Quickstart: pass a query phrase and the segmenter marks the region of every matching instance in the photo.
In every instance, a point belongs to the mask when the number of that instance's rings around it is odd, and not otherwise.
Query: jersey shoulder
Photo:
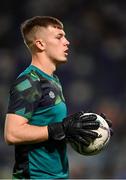
[[[40,83],[40,79],[38,75],[37,76],[36,72],[31,70],[31,71],[27,73],[23,73],[20,75],[18,77],[15,81],[11,88],[11,94],[19,95],[19,96],[23,97],[29,101],[35,101],[35,99],[39,99],[42,95],[41,87]]]

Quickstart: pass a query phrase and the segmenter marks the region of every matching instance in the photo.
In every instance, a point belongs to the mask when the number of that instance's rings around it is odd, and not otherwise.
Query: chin
[[[67,58],[63,58],[56,61],[57,64],[62,64],[67,62]]]
[[[58,62],[61,63],[66,63],[67,62],[67,58],[63,59],[60,61]]]

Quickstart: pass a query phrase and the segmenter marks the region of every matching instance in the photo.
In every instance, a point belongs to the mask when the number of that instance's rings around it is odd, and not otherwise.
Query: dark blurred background
[[[125,140],[126,134],[125,128],[126,124],[126,74],[125,76],[126,63],[126,1],[122,0],[94,0],[28,0],[14,1],[5,0],[1,1],[0,10],[0,92],[0,172],[0,178],[11,178],[11,173],[14,161],[13,147],[6,145],[3,139],[3,132],[5,116],[7,108],[9,95],[9,89],[11,84],[21,71],[25,69],[30,63],[30,55],[23,42],[20,31],[20,23],[26,19],[38,15],[49,15],[59,18],[64,24],[67,37],[71,43],[68,63],[59,67],[57,73],[63,85],[64,93],[70,114],[79,110],[91,111],[99,113],[104,112],[113,122],[113,126],[115,133],[106,149],[99,154],[98,155],[89,157],[80,155],[73,151],[69,145],[68,150],[70,166],[70,178],[93,178],[100,179],[104,178],[119,179],[126,179],[126,153],[125,155],[126,144]]]

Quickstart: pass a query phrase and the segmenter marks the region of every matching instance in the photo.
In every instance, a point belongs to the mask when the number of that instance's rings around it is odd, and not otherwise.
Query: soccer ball
[[[109,127],[107,123],[100,115],[93,113],[87,113],[83,114],[86,115],[95,114],[97,117],[96,121],[99,121],[100,123],[100,127],[96,130],[91,130],[97,132],[98,134],[98,138],[94,139],[96,140],[91,141],[90,145],[87,147],[82,144],[75,141],[70,142],[71,147],[77,152],[80,154],[85,155],[93,155],[97,154],[102,150],[105,148],[108,143],[110,139],[110,131]]]

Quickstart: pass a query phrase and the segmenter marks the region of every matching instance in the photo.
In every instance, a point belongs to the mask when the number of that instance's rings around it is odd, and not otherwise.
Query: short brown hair
[[[61,21],[56,18],[49,16],[35,16],[35,17],[25,20],[21,25],[21,33],[25,43],[29,49],[32,49],[33,41],[33,39],[32,35],[33,37],[35,33],[39,27],[45,27],[45,28],[49,26],[50,25],[54,27],[56,27],[60,29],[63,29],[63,25]]]

